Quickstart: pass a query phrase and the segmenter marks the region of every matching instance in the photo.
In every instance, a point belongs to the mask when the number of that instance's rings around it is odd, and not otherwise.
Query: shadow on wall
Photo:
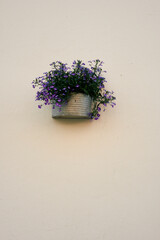
[[[75,124],[73,125],[80,124],[86,124],[84,125],[88,124],[91,124],[95,121],[91,119],[63,119],[57,118],[53,118],[51,119],[57,123],[55,124],[66,125],[71,125]]]

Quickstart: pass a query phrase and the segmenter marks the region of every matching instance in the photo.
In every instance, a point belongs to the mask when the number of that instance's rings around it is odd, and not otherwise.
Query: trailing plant
[[[71,67],[68,67],[68,65],[58,61],[51,63],[52,70],[45,72],[43,76],[36,78],[32,83],[33,88],[38,87],[39,89],[36,95],[36,100],[44,101],[44,105],[52,104],[54,109],[56,105],[58,107],[61,112],[62,103],[67,103],[72,93],[82,93],[88,95],[92,98],[93,102],[93,107],[89,117],[96,119],[95,120],[99,119],[100,115],[101,107],[103,107],[103,112],[109,103],[113,107],[116,105],[114,101],[116,99],[113,95],[114,93],[105,89],[105,82],[107,82],[102,74],[107,71],[102,70],[103,61],[98,60],[89,61],[88,63],[89,67],[86,67],[85,63],[80,60],[74,61]],[[39,104],[38,107],[41,108],[43,104]]]

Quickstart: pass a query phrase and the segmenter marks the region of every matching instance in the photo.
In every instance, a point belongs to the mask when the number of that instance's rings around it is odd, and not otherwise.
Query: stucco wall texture
[[[73,0],[39,0],[0,0],[0,27],[1,31],[0,46],[0,62],[1,66],[0,89],[0,217],[0,240],[136,240],[160,240],[160,154],[159,150],[160,136],[160,31],[160,0],[122,0],[118,1],[112,0]],[[114,90],[118,105],[113,109],[109,107],[102,115],[98,121],[82,120],[57,120],[51,118],[51,106],[39,110],[35,101],[35,91],[31,86],[32,80],[50,69],[49,63],[58,60],[69,63],[77,59],[85,61],[98,59],[105,61],[104,68],[107,72],[108,89]]]

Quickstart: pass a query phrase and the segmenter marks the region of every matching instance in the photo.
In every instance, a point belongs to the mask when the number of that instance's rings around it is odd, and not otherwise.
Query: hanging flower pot
[[[90,115],[91,111],[91,107],[92,101],[90,96],[80,93],[72,93],[67,103],[63,103],[61,106],[61,107],[55,105],[54,107],[53,105],[52,116],[54,118],[63,118],[84,119],[88,119],[92,117]]]
[[[105,89],[105,82],[107,82],[102,75],[105,71],[102,71],[103,62],[97,59],[98,60],[89,61],[88,63],[89,67],[86,67],[82,61],[78,60],[73,62],[71,68],[65,64],[59,61],[51,63],[52,70],[48,72],[45,72],[43,76],[35,79],[32,83],[33,88],[38,87],[39,89],[36,96],[36,100],[41,101],[46,105],[52,105],[52,118],[94,118],[95,120],[99,119],[100,115],[101,109],[105,110],[105,106],[106,108],[109,103],[113,108],[115,104],[114,102],[115,98],[112,92]],[[39,104],[38,107],[41,108],[43,104]]]

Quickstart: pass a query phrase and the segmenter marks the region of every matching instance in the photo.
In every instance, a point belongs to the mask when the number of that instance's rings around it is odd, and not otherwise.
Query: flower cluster
[[[32,83],[33,88],[38,87],[39,89],[36,95],[36,100],[43,101],[45,105],[52,104],[54,109],[56,105],[61,112],[61,107],[63,103],[67,103],[72,92],[73,93],[82,93],[91,96],[93,103],[93,107],[91,112],[90,117],[96,120],[100,117],[101,106],[103,107],[103,111],[105,111],[105,108],[109,103],[113,108],[115,104],[114,102],[115,98],[113,95],[113,92],[107,91],[105,88],[105,82],[107,82],[102,74],[107,71],[102,71],[103,61],[98,60],[89,61],[88,63],[89,67],[86,67],[85,63],[79,60],[73,62],[71,67],[59,61],[51,63],[52,70],[45,72],[43,76],[35,79]],[[42,104],[37,106],[41,109]]]

